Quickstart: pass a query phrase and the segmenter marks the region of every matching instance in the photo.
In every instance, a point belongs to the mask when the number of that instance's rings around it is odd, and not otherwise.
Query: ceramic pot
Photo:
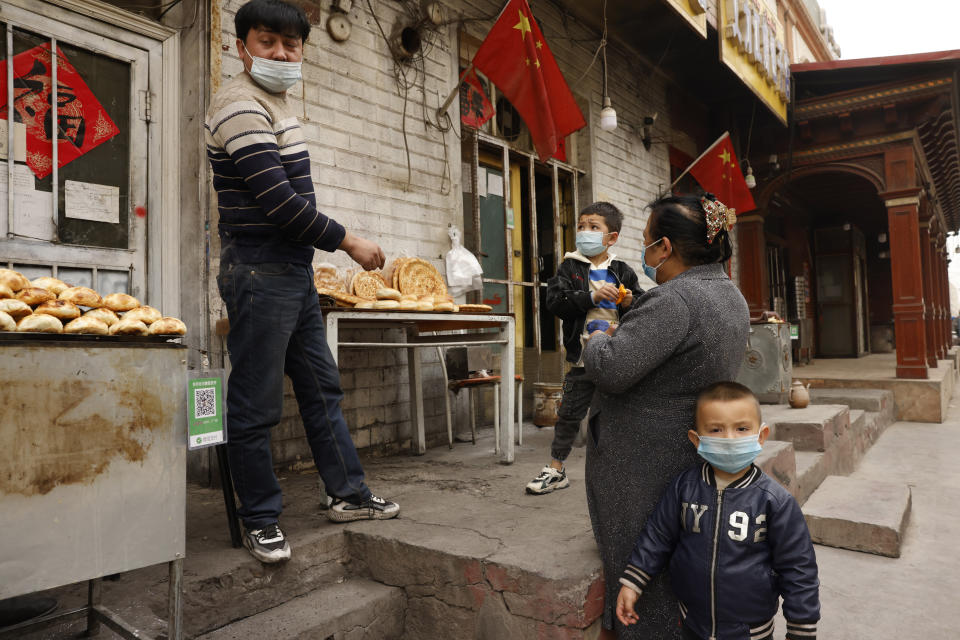
[[[808,406],[810,402],[810,397],[808,389],[809,385],[804,386],[799,380],[794,380],[790,388],[788,398],[789,405],[793,408],[804,408]]]

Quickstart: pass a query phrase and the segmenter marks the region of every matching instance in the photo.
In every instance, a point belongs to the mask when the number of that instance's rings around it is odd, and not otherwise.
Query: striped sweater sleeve
[[[213,116],[208,123],[211,137],[230,157],[238,174],[242,178],[257,204],[262,208],[268,222],[276,226],[284,236],[295,242],[306,244],[331,252],[337,250],[345,235],[345,229],[337,222],[318,211],[313,200],[298,192],[292,184],[279,147],[273,121],[265,109],[256,101],[238,101],[229,104]],[[309,182],[309,160],[304,149],[303,154],[306,159],[307,174],[299,177]]]

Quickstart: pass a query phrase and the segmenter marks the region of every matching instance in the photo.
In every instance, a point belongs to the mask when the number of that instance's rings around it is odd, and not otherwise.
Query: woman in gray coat
[[[679,608],[663,572],[646,590],[638,605],[639,622],[625,629],[614,616],[620,576],[637,537],[669,481],[696,462],[696,452],[684,435],[694,425],[696,396],[701,389],[714,382],[735,379],[744,356],[749,328],[748,307],[741,293],[727,276],[722,264],[732,256],[725,209],[707,193],[707,198],[665,197],[653,203],[644,234],[643,270],[660,285],[638,299],[612,335],[597,332],[589,340],[583,353],[586,372],[598,388],[592,404],[587,447],[586,478],[589,511],[607,579],[603,618],[604,630],[617,628],[618,638],[650,640],[679,638]],[[609,631],[600,637],[614,637]]]

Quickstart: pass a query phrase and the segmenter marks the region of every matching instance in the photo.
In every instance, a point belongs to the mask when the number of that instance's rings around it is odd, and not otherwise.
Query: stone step
[[[230,624],[198,637],[197,640],[245,640],[252,638],[272,637],[294,640],[360,640],[370,638],[389,640],[400,638],[403,632],[406,598],[402,589],[391,587],[361,578],[349,578],[323,587],[288,601],[283,604]]]
[[[903,539],[911,511],[911,492],[908,485],[872,481],[840,476],[828,476],[802,507],[814,543],[899,558]]]
[[[856,409],[874,412],[881,412],[890,407],[892,411],[894,400],[892,391],[880,389],[832,388],[809,388],[811,404],[822,405],[847,405],[851,410]]]
[[[792,493],[802,506],[828,475],[827,469],[824,461],[825,455],[817,452],[797,451],[795,455],[796,477],[796,491]]]
[[[796,498],[797,478],[797,472],[795,455],[793,443],[768,439],[763,445],[763,449],[756,459],[755,464],[768,475],[776,480]]]
[[[762,405],[763,420],[770,426],[772,439],[792,442],[796,451],[824,451],[846,432],[850,423],[850,409],[844,405],[813,405],[800,409],[794,409],[786,405]]]

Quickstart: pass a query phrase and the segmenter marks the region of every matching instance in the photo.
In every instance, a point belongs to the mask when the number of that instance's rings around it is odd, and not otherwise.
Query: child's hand
[[[619,296],[619,290],[610,283],[606,283],[597,290],[592,293],[591,296],[595,304],[602,300],[603,301],[615,302]]]
[[[627,290],[623,298],[619,304],[621,306],[628,307],[632,306],[633,302],[633,295],[631,290]]]
[[[626,626],[636,623],[639,619],[635,611],[635,606],[638,599],[639,595],[636,591],[626,586],[622,586],[617,599],[616,614],[621,623]]]

